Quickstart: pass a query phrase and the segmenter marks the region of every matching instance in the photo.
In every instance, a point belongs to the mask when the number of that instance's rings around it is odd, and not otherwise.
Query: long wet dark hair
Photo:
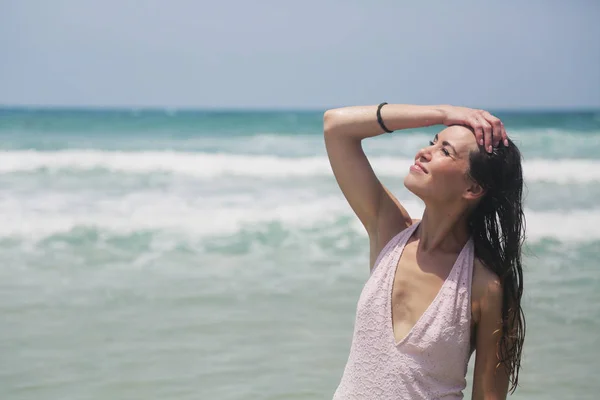
[[[525,223],[522,203],[523,187],[523,180],[521,162],[521,154],[516,145],[509,139],[508,147],[501,144],[488,154],[481,146],[479,151],[470,152],[470,161],[469,176],[485,189],[485,194],[469,217],[468,223],[474,241],[476,257],[500,278],[503,291],[502,318],[502,334],[497,352],[501,364],[505,367],[510,379],[512,394],[517,386],[526,326],[521,301],[523,290],[523,275],[521,259],[521,250],[524,239]]]

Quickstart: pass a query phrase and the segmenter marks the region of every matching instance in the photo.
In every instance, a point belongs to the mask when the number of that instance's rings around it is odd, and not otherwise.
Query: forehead
[[[473,131],[469,128],[462,126],[454,125],[456,126],[451,126],[444,129],[437,134],[438,141],[447,141],[460,153],[467,153],[473,150],[478,150],[478,146]]]

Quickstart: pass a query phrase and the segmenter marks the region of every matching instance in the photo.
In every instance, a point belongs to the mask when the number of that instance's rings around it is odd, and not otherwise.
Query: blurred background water
[[[322,111],[226,111],[47,109],[0,108],[0,324],[0,386],[8,399],[106,399],[110,398],[233,399],[331,399],[348,356],[358,295],[368,276],[368,238],[338,189],[327,160],[322,137]],[[527,328],[521,383],[514,399],[593,399],[598,395],[593,366],[600,367],[600,275],[597,270],[600,251],[600,112],[564,112],[497,112],[523,153],[526,184],[525,308]],[[417,218],[423,205],[401,184],[416,151],[430,140],[440,127],[389,134],[364,141],[364,146],[377,174]]]

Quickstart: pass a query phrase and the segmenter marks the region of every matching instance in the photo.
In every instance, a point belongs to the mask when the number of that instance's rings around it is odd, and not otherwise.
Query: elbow
[[[323,131],[325,136],[331,135],[336,129],[339,125],[339,118],[340,120],[338,109],[330,109],[324,112],[323,119]]]

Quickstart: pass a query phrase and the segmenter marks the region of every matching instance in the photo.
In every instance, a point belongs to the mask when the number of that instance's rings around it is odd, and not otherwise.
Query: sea
[[[0,107],[0,396],[1,400],[92,399],[257,399],[280,400],[331,399],[341,377],[349,352],[358,297],[369,275],[368,237],[337,186],[327,159],[322,133],[323,110],[227,110],[16,108]],[[526,335],[519,387],[511,399],[600,399],[600,164],[600,110],[596,111],[496,111],[523,155],[527,236],[523,250]],[[397,196],[414,218],[420,218],[424,205],[402,185],[413,157],[442,127],[400,131],[364,140],[364,149],[381,181]],[[464,398],[470,399],[475,354],[471,359]]]

